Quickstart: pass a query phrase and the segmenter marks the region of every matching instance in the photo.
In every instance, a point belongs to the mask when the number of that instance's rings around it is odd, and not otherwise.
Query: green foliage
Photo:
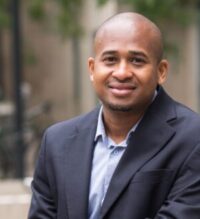
[[[80,23],[80,16],[81,12],[82,0],[72,0],[74,1],[68,0],[59,0],[59,11],[57,17],[58,30],[64,37],[69,36],[79,35],[82,31]]]
[[[47,0],[33,0],[35,1],[30,1],[29,4],[28,10],[29,16],[30,14],[32,18],[36,20],[37,20],[41,21],[39,20],[44,19],[45,15],[45,1]]]
[[[81,8],[84,0],[27,0],[23,3],[28,4],[28,13],[34,20],[39,21],[45,20],[49,22],[49,26],[54,25],[54,29],[57,29],[64,37],[73,35],[77,35],[81,33],[82,29],[80,24],[81,16]],[[166,21],[170,22],[172,21],[180,25],[186,25],[193,19],[195,14],[193,9],[199,4],[200,4],[200,0],[116,0],[119,4],[124,5],[124,4],[129,5],[136,11],[141,13],[145,15],[157,23],[161,24],[166,22]],[[0,0],[0,29],[2,29],[9,26],[11,18],[9,10],[9,4],[11,4],[11,1],[5,0]],[[45,7],[49,4],[54,4],[55,8],[54,12],[50,11]],[[96,0],[99,6],[105,5],[109,0]]]
[[[107,0],[97,0],[98,5],[101,6],[107,3],[109,1]]]
[[[8,8],[8,1],[6,0],[0,0],[0,30],[9,26],[10,24],[10,16]]]
[[[50,28],[51,29],[58,31],[63,37],[78,35],[81,33],[80,16],[81,12],[82,0],[72,0],[74,1],[68,0],[29,0],[29,11],[28,9],[29,14],[34,20],[39,21],[45,21],[45,22]],[[49,7],[46,7],[47,5],[51,7],[56,10],[49,10]]]
[[[128,3],[134,6],[135,6],[136,11],[140,12],[144,14],[151,19],[160,23],[162,22],[169,21],[167,22],[173,21],[181,25],[186,25],[190,22],[193,17],[192,15],[195,15],[191,12],[191,8],[193,8],[195,1],[171,0],[164,1],[156,0],[124,0]]]
[[[82,31],[80,23],[81,8],[83,0],[26,0],[22,3],[28,5],[28,13],[32,19],[39,22],[44,21],[45,24],[48,24],[49,28],[56,29],[63,37],[70,36],[79,35]],[[6,28],[4,27],[9,27],[12,18],[11,17],[10,9],[12,5],[12,1],[8,0],[0,0],[0,30]],[[53,5],[54,8],[50,11],[48,5]]]
[[[173,21],[173,22],[183,26],[188,24],[195,18],[197,14],[194,13],[195,9],[200,2],[199,0],[117,0],[118,3],[122,5],[126,4],[131,6],[131,8],[138,12],[143,14],[152,20],[157,23],[164,23]],[[97,1],[99,5],[103,5],[109,1],[110,0],[97,0]]]

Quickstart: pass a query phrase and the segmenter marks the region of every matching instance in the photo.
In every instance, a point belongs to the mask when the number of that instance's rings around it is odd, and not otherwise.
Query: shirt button
[[[115,155],[119,154],[119,150],[116,149],[113,151],[113,155]]]
[[[111,151],[114,147],[112,144],[110,147]]]

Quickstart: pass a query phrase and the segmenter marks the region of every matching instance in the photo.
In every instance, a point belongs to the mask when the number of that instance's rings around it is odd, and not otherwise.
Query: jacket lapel
[[[66,189],[67,205],[69,217],[71,219],[80,219],[80,215],[82,219],[87,219],[88,215],[88,198],[90,178],[91,167],[92,161],[93,145],[96,128],[98,114],[98,110],[86,116],[83,120],[78,123],[80,127],[77,127],[77,131],[75,135],[71,137],[67,144],[68,144],[69,149],[67,150],[67,154],[65,158],[65,166],[64,172],[66,176]]]
[[[103,218],[114,203],[126,187],[130,181],[133,176],[156,154],[165,146],[167,141],[172,138],[175,133],[174,129],[166,122],[175,118],[176,117],[172,100],[161,90],[161,94],[156,99],[150,107],[136,130],[130,139],[129,144],[117,167],[115,172],[110,183],[101,211]]]

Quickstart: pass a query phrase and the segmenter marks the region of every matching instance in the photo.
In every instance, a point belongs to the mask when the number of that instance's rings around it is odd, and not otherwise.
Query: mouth
[[[124,83],[124,84],[113,83],[112,85],[112,83],[108,85],[108,89],[109,88],[113,95],[121,97],[127,96],[133,93],[133,91],[137,88],[136,86],[132,84],[128,84]]]

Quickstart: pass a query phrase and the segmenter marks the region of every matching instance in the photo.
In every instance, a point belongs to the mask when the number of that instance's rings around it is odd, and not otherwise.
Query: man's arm
[[[154,219],[200,219],[200,142],[195,148],[195,149],[189,157],[185,162],[180,171],[179,175],[176,180],[167,199],[164,204],[160,209],[158,213]]]
[[[39,155],[37,162],[36,167],[32,184],[32,199],[28,217],[28,219],[55,219],[56,217],[56,209],[54,199],[51,192],[50,187],[48,180],[47,170],[46,163],[46,135],[44,135]]]

